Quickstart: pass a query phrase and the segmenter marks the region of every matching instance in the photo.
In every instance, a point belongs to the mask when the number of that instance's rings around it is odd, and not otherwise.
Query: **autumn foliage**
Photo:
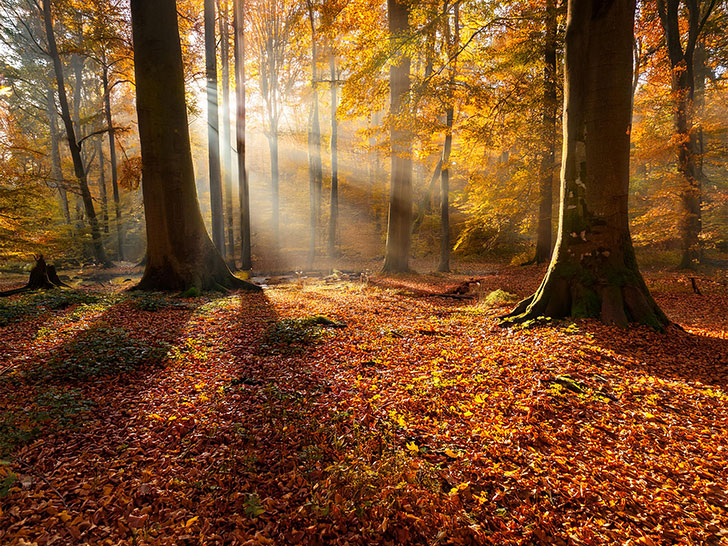
[[[653,295],[676,325],[663,335],[643,327],[628,332],[593,321],[549,322],[504,330],[495,317],[537,286],[539,272],[498,267],[468,276],[372,278],[366,282],[305,280],[271,287],[263,293],[180,299],[154,294],[65,292],[17,297],[1,304],[0,446],[5,460],[0,467],[0,541],[5,544],[97,543],[196,544],[617,544],[721,543],[728,531],[726,487],[728,324],[722,311],[728,303],[720,278],[699,277],[704,296],[693,294],[688,278],[664,271],[646,275]]]

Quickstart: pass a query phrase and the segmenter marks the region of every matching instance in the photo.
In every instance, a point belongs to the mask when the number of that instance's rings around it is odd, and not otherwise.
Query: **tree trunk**
[[[225,255],[225,245],[220,153],[217,70],[215,24],[215,0],[204,0],[205,56],[207,91],[209,187],[210,195],[212,240],[223,256]]]
[[[307,2],[311,35],[311,86],[312,90],[311,107],[311,123],[308,142],[309,162],[310,209],[309,214],[309,243],[308,266],[312,267],[315,259],[316,241],[321,199],[323,174],[321,152],[321,137],[318,92],[317,69],[318,50],[316,37],[315,16],[312,4],[310,0]]]
[[[331,258],[336,257],[336,242],[338,215],[338,133],[337,106],[338,106],[337,91],[337,87],[336,60],[335,55],[332,51],[330,58],[331,88],[331,166],[332,171],[331,178],[330,209],[330,214],[328,238],[328,253]]]
[[[229,48],[228,5],[227,0],[218,0],[221,52],[222,103],[221,147],[222,153],[222,176],[224,195],[226,229],[227,233],[227,253],[228,262],[233,267],[235,262],[234,257],[233,199],[232,190],[232,156],[231,152],[232,148],[230,124],[230,97]]]
[[[604,323],[625,326],[630,322],[644,323],[660,330],[668,321],[650,295],[637,267],[628,226],[628,202],[633,28],[635,0],[569,0],[566,39],[563,164],[561,174],[561,205],[557,245],[545,278],[535,294],[518,304],[512,313],[503,318],[505,325],[542,317],[599,317]]]
[[[448,49],[449,67],[449,81],[447,97],[446,118],[446,135],[443,149],[441,175],[441,199],[440,203],[441,213],[441,245],[440,260],[437,271],[444,272],[450,272],[450,247],[449,194],[449,177],[450,171],[449,167],[452,145],[452,133],[454,118],[454,95],[457,61],[457,56],[459,48],[459,0],[454,3],[454,27],[452,33],[450,27],[450,19],[447,15],[447,0],[444,5],[446,18],[445,41]]]
[[[547,261],[551,258],[552,244],[553,167],[555,162],[557,99],[557,83],[556,79],[557,67],[556,49],[557,45],[557,10],[555,0],[547,0],[545,18],[546,23],[544,49],[544,84],[542,122],[542,137],[543,147],[539,172],[539,208],[535,262],[539,264]]]
[[[87,176],[69,109],[65,86],[62,62],[58,53],[54,32],[51,8],[51,0],[43,0],[43,14],[48,46],[48,52],[53,64],[56,80],[59,102],[61,109],[61,117],[67,133],[70,151],[74,166],[75,175],[78,179],[85,212],[91,229],[93,250],[96,261],[107,268],[113,265],[107,257],[103,247],[100,230],[88,184]]]
[[[99,163],[99,176],[98,181],[100,193],[102,210],[102,226],[104,234],[109,232],[108,223],[108,207],[107,192],[105,176],[105,160],[103,152],[102,140],[99,138],[97,141],[97,152]]]
[[[237,152],[240,219],[241,251],[241,268],[245,271],[252,269],[251,248],[249,188],[246,164],[246,144],[245,133],[246,129],[245,92],[246,85],[245,76],[245,52],[244,29],[245,14],[244,9],[244,0],[233,0],[235,37],[234,44],[235,69],[236,73],[236,146]]]
[[[687,33],[680,23],[681,5],[680,0],[658,0],[657,7],[663,29],[672,71],[671,89],[673,105],[677,152],[677,169],[681,177],[680,199],[682,212],[680,223],[681,249],[680,268],[692,268],[700,262],[702,251],[700,243],[700,234],[702,230],[701,209],[701,185],[702,169],[699,154],[699,132],[694,125],[694,96],[695,88],[694,65],[694,54],[701,31],[716,2],[706,2],[706,11],[701,13],[701,1],[686,2]]]
[[[235,278],[206,232],[197,197],[188,129],[182,59],[175,0],[131,0],[131,7],[138,122],[142,157],[142,184],[147,236],[146,270],[137,288],[148,290],[171,290],[235,288],[260,288]]]
[[[117,256],[120,261],[124,261],[123,242],[123,236],[124,232],[123,228],[118,181],[117,161],[115,145],[115,133],[112,121],[112,117],[108,71],[108,67],[104,58],[102,73],[102,81],[104,96],[104,112],[108,129],[109,154],[111,170],[112,191],[115,210],[115,219],[117,239]]]
[[[71,225],[71,219],[68,201],[68,197],[62,172],[59,142],[56,105],[53,90],[49,87],[46,93],[47,103],[47,111],[49,122],[50,144],[51,168],[51,176],[54,186],[58,189],[61,208],[66,224]]]
[[[390,69],[390,110],[391,181],[386,251],[383,272],[409,272],[408,258],[410,249],[412,216],[412,136],[407,120],[403,119],[409,109],[410,79],[410,55],[405,51],[398,51],[396,59]],[[398,49],[403,38],[409,31],[409,3],[404,0],[388,0],[388,18],[391,46]]]

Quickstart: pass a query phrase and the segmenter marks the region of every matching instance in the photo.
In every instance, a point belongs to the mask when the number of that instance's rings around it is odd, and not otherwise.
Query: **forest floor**
[[[6,298],[0,305],[0,543],[9,545],[48,544],[569,544],[728,544],[728,293],[719,276],[697,275],[702,295],[694,294],[686,275],[668,271],[647,272],[646,279],[657,301],[675,324],[662,334],[643,327],[625,330],[588,320],[551,322],[524,328],[500,328],[496,317],[537,286],[544,269],[491,266],[464,299],[442,295],[470,278],[464,274],[307,280],[271,285],[262,293],[209,294],[189,299],[123,292],[111,281],[101,290],[66,290]]]

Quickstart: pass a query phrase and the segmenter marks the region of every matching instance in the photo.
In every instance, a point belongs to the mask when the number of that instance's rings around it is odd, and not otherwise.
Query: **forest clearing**
[[[0,542],[7,544],[620,544],[722,544],[728,535],[728,395],[728,294],[715,277],[697,276],[702,295],[694,294],[687,275],[661,270],[645,274],[653,295],[674,323],[665,334],[643,327],[627,330],[590,320],[560,321],[509,328],[498,326],[497,317],[537,286],[543,269],[485,264],[466,274],[376,277],[363,280],[309,279],[270,286],[262,293],[207,294],[197,298],[118,292],[119,288],[88,292],[67,290],[14,297],[0,308],[0,352],[7,355],[0,373],[0,449],[15,456],[0,467]],[[448,295],[473,278],[481,284],[458,299]]]
[[[0,0],[0,546],[99,545],[444,545],[728,545],[728,1],[717,0]]]

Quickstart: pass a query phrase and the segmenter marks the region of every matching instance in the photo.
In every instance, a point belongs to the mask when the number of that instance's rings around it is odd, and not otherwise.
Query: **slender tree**
[[[317,232],[321,198],[323,174],[321,152],[321,136],[318,93],[318,75],[317,70],[318,54],[316,24],[316,16],[312,0],[307,0],[307,5],[311,35],[311,119],[308,137],[309,167],[309,186],[310,190],[309,215],[309,253],[308,260],[309,266],[313,265],[315,257]]]
[[[404,117],[409,108],[410,80],[410,71],[411,59],[403,44],[409,32],[409,21],[410,3],[406,0],[388,0],[388,21],[391,47],[395,50],[396,58],[390,69],[390,128],[391,180],[386,251],[383,272],[405,272],[409,270],[408,258],[411,238],[412,212],[412,134]]]
[[[208,125],[208,164],[210,197],[212,224],[212,238],[215,245],[224,257],[225,254],[225,245],[220,151],[219,115],[218,106],[218,88],[215,25],[215,0],[204,0],[205,57]]]
[[[699,131],[694,127],[695,71],[694,61],[696,47],[704,27],[718,0],[686,0],[687,28],[683,29],[680,23],[680,16],[682,0],[657,0],[657,7],[664,33],[672,72],[671,86],[673,105],[677,152],[677,169],[682,179],[680,194],[682,213],[680,225],[682,252],[680,268],[691,268],[702,258],[699,237],[702,230],[701,205],[701,167],[700,148],[702,144]]]
[[[171,290],[231,288],[260,288],[233,276],[221,255],[207,234],[198,203],[189,137],[181,50],[175,0],[131,0],[132,27],[137,95],[137,111],[142,159],[142,185],[147,233],[147,248],[145,272],[137,288],[144,289]]]
[[[555,0],[546,0],[545,13],[544,54],[542,121],[542,138],[543,146],[539,171],[539,206],[536,247],[534,261],[539,264],[547,261],[551,258],[552,243],[553,174],[555,161],[557,114],[558,105],[557,100],[557,9]]]
[[[637,266],[628,225],[628,203],[633,33],[635,0],[569,0],[565,55],[564,137],[561,179],[561,204],[557,244],[547,274],[535,294],[522,301],[503,321],[508,324],[541,317],[599,317],[604,323],[625,326],[631,321],[662,328],[668,321],[650,295]]]
[[[252,269],[251,248],[251,241],[250,206],[248,180],[248,176],[246,164],[246,104],[245,95],[246,91],[245,56],[245,34],[244,29],[245,15],[244,0],[233,0],[234,47],[236,94],[236,144],[238,168],[238,183],[240,218],[241,252],[241,268],[246,271]]]
[[[453,27],[451,31],[450,19],[448,15],[448,4],[445,0],[445,41],[448,51],[449,76],[446,103],[446,132],[441,165],[441,245],[440,262],[438,266],[438,271],[447,273],[450,269],[449,261],[450,255],[449,189],[450,157],[452,148],[454,112],[454,94],[457,64],[457,58],[459,47],[459,1],[457,0],[453,7]]]
[[[232,148],[230,124],[230,79],[229,56],[229,35],[228,4],[227,0],[218,0],[220,45],[222,90],[222,119],[220,135],[221,139],[222,177],[225,210],[224,217],[226,225],[227,241],[226,254],[229,264],[234,264],[233,198],[232,191]]]
[[[49,87],[46,92],[47,106],[47,111],[49,122],[50,150],[51,162],[51,175],[54,186],[58,189],[61,208],[67,225],[71,225],[71,220],[68,202],[68,196],[63,177],[59,141],[59,132],[55,99],[53,89]]]
[[[102,65],[102,81],[104,97],[104,114],[106,121],[108,132],[109,157],[110,165],[112,188],[112,194],[114,203],[116,235],[117,241],[117,255],[119,260],[124,260],[124,253],[123,246],[124,232],[119,190],[115,135],[115,130],[113,125],[110,94],[111,90],[109,83],[109,67],[105,60],[105,56]]]
[[[75,175],[78,180],[84,209],[91,229],[93,250],[96,261],[105,266],[113,265],[107,257],[103,246],[100,229],[88,183],[86,168],[82,159],[80,145],[76,138],[76,134],[67,99],[63,67],[56,43],[53,25],[53,19],[50,0],[43,0],[42,4],[43,16],[49,55],[53,65],[62,120],[66,130],[70,150],[73,162]],[[76,85],[80,85],[80,79],[76,79]]]
[[[335,258],[336,252],[336,240],[339,202],[338,187],[338,131],[337,108],[338,104],[337,91],[337,82],[336,59],[334,51],[332,51],[330,57],[331,93],[331,178],[330,201],[330,213],[328,239],[328,255]]]

